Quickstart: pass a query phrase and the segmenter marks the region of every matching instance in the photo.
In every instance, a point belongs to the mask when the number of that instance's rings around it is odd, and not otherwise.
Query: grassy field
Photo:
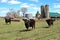
[[[54,22],[54,25],[49,28],[45,28],[48,26],[46,22],[44,21],[42,21],[36,22],[36,29],[27,31],[25,31],[26,29],[24,25],[23,21],[17,22],[13,22],[9,25],[6,25],[3,19],[0,19],[0,40],[60,40],[60,20]],[[31,28],[30,27],[30,29],[31,29]]]

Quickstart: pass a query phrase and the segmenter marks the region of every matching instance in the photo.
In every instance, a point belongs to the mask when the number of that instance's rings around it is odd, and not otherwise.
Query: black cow
[[[32,27],[32,30],[34,28],[35,30],[35,21],[36,20],[32,19],[27,20],[29,19],[23,19],[25,26],[27,29],[27,31],[29,27]]]
[[[49,19],[46,20],[46,21],[49,26],[53,25],[53,22],[56,20],[51,18]]]
[[[8,23],[11,24],[11,18],[6,18],[5,16],[5,23],[8,24]]]

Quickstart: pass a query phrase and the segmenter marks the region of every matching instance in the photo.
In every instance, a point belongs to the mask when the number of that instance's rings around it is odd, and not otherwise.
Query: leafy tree
[[[10,12],[7,13],[6,16],[9,16],[13,18],[18,18],[20,14],[20,10],[17,11],[13,9],[10,9]]]
[[[36,13],[36,18],[39,18],[40,16],[40,14],[38,10]]]
[[[23,7],[21,9],[22,14],[23,12],[23,16],[24,18],[24,14],[27,12],[27,8]]]

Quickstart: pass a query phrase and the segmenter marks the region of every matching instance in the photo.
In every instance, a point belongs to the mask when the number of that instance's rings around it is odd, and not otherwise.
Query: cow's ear
[[[21,19],[25,22],[27,20],[25,19]]]
[[[23,19],[22,19],[23,21],[25,20]]]

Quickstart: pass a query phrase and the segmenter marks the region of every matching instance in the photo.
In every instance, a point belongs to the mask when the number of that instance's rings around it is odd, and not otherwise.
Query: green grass
[[[6,25],[4,21],[4,19],[0,19],[0,40],[60,40],[60,20],[54,22],[54,25],[49,28],[44,28],[48,26],[46,22],[44,21],[42,21],[36,22],[36,29],[28,31],[23,31],[26,29],[24,25],[23,21],[17,22],[13,22],[9,25]],[[31,29],[31,28],[30,27],[30,29]]]

